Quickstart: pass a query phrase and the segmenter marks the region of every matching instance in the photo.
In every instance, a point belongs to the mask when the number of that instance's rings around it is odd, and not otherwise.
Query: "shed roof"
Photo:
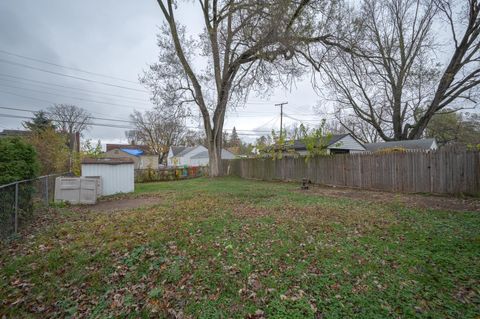
[[[122,157],[120,158],[86,158],[81,161],[81,164],[98,164],[113,165],[130,164],[134,164],[134,163],[133,159],[126,157]]]
[[[435,138],[429,138],[427,139],[408,140],[398,141],[382,142],[365,144],[364,146],[368,151],[373,152],[383,149],[390,148],[402,148],[412,150],[416,149],[421,150],[429,150],[436,141]]]

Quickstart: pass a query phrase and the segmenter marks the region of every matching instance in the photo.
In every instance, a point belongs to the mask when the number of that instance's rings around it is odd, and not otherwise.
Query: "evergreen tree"
[[[229,142],[229,146],[232,147],[240,147],[241,143],[241,141],[239,137],[235,127],[234,127],[231,134]]]
[[[230,147],[229,139],[229,135],[228,132],[224,131],[223,133],[222,131],[223,148],[227,148]]]
[[[34,118],[30,121],[27,121],[23,122],[23,127],[33,132],[36,131],[44,131],[47,129],[51,129],[55,130],[55,125],[53,125],[52,121],[47,117],[45,112],[43,111],[39,111],[34,114]]]

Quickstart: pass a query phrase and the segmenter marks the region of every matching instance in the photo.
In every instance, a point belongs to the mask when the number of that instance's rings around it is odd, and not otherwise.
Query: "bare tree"
[[[461,18],[455,18],[452,12],[453,5],[446,0],[364,0],[361,9],[362,24],[357,33],[360,41],[356,44],[361,46],[366,55],[360,56],[336,52],[330,63],[323,63],[323,69],[327,85],[331,90],[331,98],[336,104],[338,119],[346,129],[360,139],[369,141],[379,137],[385,141],[420,138],[433,115],[448,105],[452,106],[462,100],[475,103],[476,87],[479,83],[479,48],[478,33],[480,29],[478,0],[467,0],[469,16],[465,25]],[[434,35],[433,26],[437,18],[446,17],[448,27],[452,32],[455,46],[448,65],[442,70],[435,51],[442,47],[439,40]],[[463,23],[464,32],[461,42],[457,40],[460,35],[458,29]],[[458,109],[466,106],[464,102]],[[446,22],[440,22],[444,28]]]
[[[204,20],[204,31],[197,40],[187,38],[185,29],[176,18],[175,9],[181,2],[173,0],[157,0],[166,22],[157,38],[160,50],[159,61],[144,75],[142,82],[153,91],[153,99],[159,104],[198,105],[203,118],[203,124],[208,142],[210,171],[211,176],[221,175],[221,163],[222,135],[225,115],[227,108],[242,105],[252,89],[268,91],[272,86],[283,84],[302,74],[302,66],[306,67],[305,58],[310,50],[320,50],[333,45],[349,51],[348,46],[339,42],[347,38],[339,34],[341,1],[331,0],[199,0],[198,9]]]
[[[426,110],[418,119],[414,125],[409,125],[409,138],[419,138],[436,112],[440,111],[454,102],[459,101],[466,103],[470,102],[477,106],[478,90],[478,86],[480,83],[480,40],[479,36],[480,32],[480,0],[463,0],[464,8],[464,14],[462,14],[456,19],[453,11],[455,7],[453,0],[436,0],[436,3],[442,15],[446,20],[448,25],[452,32],[452,36],[454,45],[454,51],[447,66],[443,72],[432,100],[429,104]]]
[[[77,132],[81,133],[89,128],[92,117],[90,113],[84,109],[74,105],[64,104],[55,104],[55,105],[47,109],[49,117],[52,121],[56,123],[56,127],[62,132],[72,134]]]
[[[163,112],[157,109],[150,111],[145,111],[143,114],[137,111],[136,111],[130,116],[136,130],[129,131],[129,137],[134,138],[136,142],[147,146],[151,152],[159,155],[159,163],[163,163],[165,160],[171,146],[180,144],[184,144],[184,140],[190,136],[190,132],[183,122],[184,118],[165,117]]]

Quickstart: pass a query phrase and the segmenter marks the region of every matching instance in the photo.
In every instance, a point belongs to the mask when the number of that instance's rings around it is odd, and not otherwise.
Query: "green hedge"
[[[20,180],[29,179],[36,177],[39,171],[39,165],[34,148],[18,137],[11,138],[0,138],[0,185]]]

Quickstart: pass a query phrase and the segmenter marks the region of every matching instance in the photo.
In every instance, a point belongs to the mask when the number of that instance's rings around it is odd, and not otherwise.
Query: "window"
[[[330,149],[330,154],[349,154],[350,152],[350,150],[346,149]]]

